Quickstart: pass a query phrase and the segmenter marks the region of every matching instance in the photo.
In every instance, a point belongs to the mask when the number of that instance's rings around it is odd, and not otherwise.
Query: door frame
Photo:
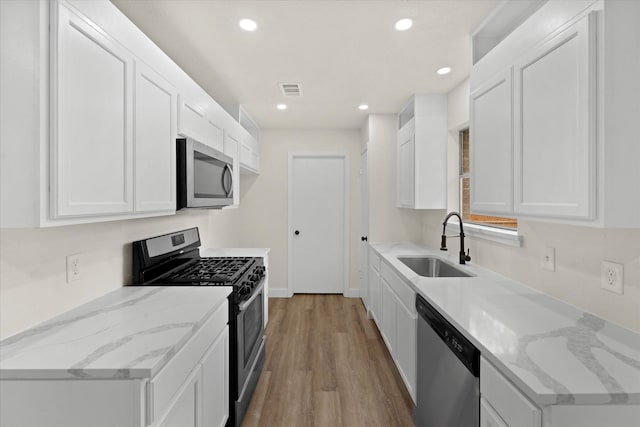
[[[348,296],[349,292],[350,263],[349,236],[350,231],[349,227],[350,219],[349,215],[350,187],[349,162],[349,153],[340,151],[289,151],[288,156],[288,222],[287,220],[288,246],[287,250],[288,254],[287,263],[288,268],[287,287],[287,294],[290,298],[294,293],[294,287],[292,286],[293,266],[292,260],[293,254],[293,232],[294,228],[293,221],[293,163],[296,158],[338,158],[343,159],[344,171],[344,202],[343,219],[344,229],[343,244],[345,257],[344,258],[343,287],[342,285],[343,296]]]

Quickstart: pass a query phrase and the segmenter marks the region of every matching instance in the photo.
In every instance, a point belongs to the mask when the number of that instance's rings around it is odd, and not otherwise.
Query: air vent
[[[302,91],[300,83],[279,83],[282,92],[284,96],[289,97],[301,97],[302,95]]]

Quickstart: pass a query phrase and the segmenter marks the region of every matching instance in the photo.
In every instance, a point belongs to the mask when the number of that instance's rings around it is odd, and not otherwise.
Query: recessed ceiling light
[[[440,75],[445,75],[451,72],[451,68],[449,67],[442,67],[435,72]]]
[[[405,31],[411,28],[413,24],[412,20],[408,18],[404,18],[399,20],[395,23],[395,29],[399,31]]]
[[[366,104],[361,104],[358,106],[359,110],[366,110],[370,107]]]
[[[257,23],[254,21],[250,19],[242,19],[239,21],[239,25],[243,30],[248,31],[255,31],[257,28]]]
[[[275,107],[279,110],[285,110],[287,109],[287,105],[285,104],[279,104]]]

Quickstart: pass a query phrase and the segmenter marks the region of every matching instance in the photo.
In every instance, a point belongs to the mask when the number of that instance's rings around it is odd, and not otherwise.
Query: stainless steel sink
[[[398,259],[417,274],[423,277],[435,277],[439,278],[444,277],[469,277],[473,275],[466,272],[441,259],[433,257],[398,257]]]

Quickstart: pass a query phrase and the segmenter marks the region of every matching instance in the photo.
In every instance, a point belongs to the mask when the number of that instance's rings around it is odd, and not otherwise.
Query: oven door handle
[[[241,312],[245,311],[250,304],[256,299],[263,289],[265,280],[264,281],[264,277],[259,287],[256,288],[253,295],[252,295],[250,299],[240,304],[239,308],[239,312]]]

